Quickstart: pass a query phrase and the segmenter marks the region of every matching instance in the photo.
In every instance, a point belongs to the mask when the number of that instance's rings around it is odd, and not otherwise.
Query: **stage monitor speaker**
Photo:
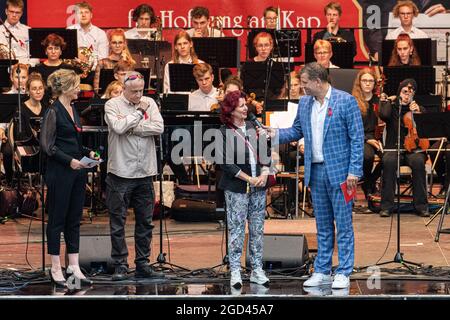
[[[107,272],[112,271],[113,267],[113,261],[111,257],[111,238],[109,234],[95,235],[85,235],[81,234],[80,237],[79,259],[80,267],[84,268],[88,272],[94,271],[99,272]]]
[[[264,234],[263,266],[265,270],[296,268],[305,264],[308,259],[309,253],[306,236],[302,234],[297,235],[285,234]],[[246,267],[251,268],[249,253],[249,243],[247,240],[246,259]]]

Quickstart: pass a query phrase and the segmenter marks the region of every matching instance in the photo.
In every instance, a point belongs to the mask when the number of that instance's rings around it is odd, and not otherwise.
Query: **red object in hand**
[[[149,118],[147,112],[144,112],[144,120],[147,120]]]
[[[332,109],[330,108],[328,108],[328,117],[331,117],[332,115]]]

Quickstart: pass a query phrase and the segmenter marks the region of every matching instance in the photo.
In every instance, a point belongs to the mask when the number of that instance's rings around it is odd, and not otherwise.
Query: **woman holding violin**
[[[420,140],[415,129],[414,114],[426,111],[414,101],[414,95],[417,89],[417,82],[413,79],[405,79],[399,85],[396,99],[388,99],[384,92],[380,97],[380,106],[379,115],[380,119],[386,122],[386,126],[387,134],[385,144],[385,149],[397,149],[399,113],[401,118],[400,135],[400,148],[403,150],[400,155],[400,165],[408,165],[412,171],[413,193],[413,203],[416,211],[419,216],[425,217],[429,216],[426,186],[426,176],[425,167],[426,155],[424,151],[428,148],[427,143],[424,138]],[[380,216],[385,217],[389,216],[394,206],[394,200],[396,179],[397,161],[397,152],[393,151],[388,151],[384,153],[382,161],[383,165],[381,200],[381,209]]]

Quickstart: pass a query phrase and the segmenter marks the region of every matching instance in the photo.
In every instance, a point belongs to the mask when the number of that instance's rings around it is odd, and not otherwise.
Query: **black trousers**
[[[60,240],[61,232],[63,232],[68,254],[79,252],[80,229],[80,223],[85,199],[86,175],[86,170],[74,170],[55,161],[49,160],[48,162],[45,179],[48,189],[47,197],[48,217],[47,231],[48,253],[51,255],[60,255]]]
[[[417,211],[423,211],[428,209],[427,193],[426,188],[426,178],[425,165],[426,157],[424,153],[405,153],[400,155],[400,165],[407,165],[412,169],[413,199],[414,206]],[[394,199],[396,191],[397,153],[391,151],[384,154],[382,159],[383,167],[381,201],[381,210],[390,210],[394,209]]]
[[[110,216],[110,225],[112,248],[111,254],[115,266],[123,265],[128,267],[127,256],[128,258],[128,250],[125,235],[125,229],[127,210],[130,206],[134,209],[135,219],[135,262],[136,266],[144,265],[149,263],[150,249],[153,228],[152,221],[154,205],[154,194],[153,183],[151,177],[132,179],[122,178],[109,173],[106,179],[106,201]]]
[[[381,173],[381,166],[379,163],[374,170],[373,166],[374,164],[374,160],[377,150],[371,145],[365,142],[364,147],[364,151],[363,172],[363,176],[364,180],[362,186],[364,192],[366,196],[375,192],[376,180],[380,177]]]

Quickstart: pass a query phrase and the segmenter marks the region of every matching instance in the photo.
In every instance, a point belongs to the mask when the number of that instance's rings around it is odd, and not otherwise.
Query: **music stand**
[[[331,85],[335,88],[346,92],[352,95],[353,84],[356,77],[360,69],[349,69],[333,68],[329,68],[328,70],[330,81],[331,79]]]
[[[62,52],[61,59],[73,59],[78,56],[78,52],[77,29],[51,28],[32,28],[28,30],[29,34],[30,46],[30,56],[33,58],[46,59],[47,57],[44,46],[41,43],[49,34],[54,33],[62,37],[66,43],[66,48]]]
[[[437,55],[437,44],[436,40],[427,38],[423,39],[412,39],[418,55],[420,58],[422,66],[431,66],[436,65]],[[380,61],[382,66],[387,66],[389,62],[394,46],[396,40],[382,40],[382,49],[380,53],[381,55]]]
[[[189,95],[187,94],[165,94],[163,95],[162,104],[162,109],[161,107],[162,112],[183,112],[188,111],[188,107]]]
[[[253,41],[257,34],[261,32],[265,32],[271,34],[273,41],[274,47],[272,51],[274,53],[273,57],[300,57],[302,52],[301,51],[301,34],[299,30],[295,29],[283,29],[279,30],[271,29],[260,28],[258,29],[252,29],[249,33],[247,37],[248,59],[253,59],[253,57],[257,56],[257,52],[253,44]]]
[[[446,137],[448,142],[450,139],[450,112],[438,112],[432,113],[415,114],[414,118],[416,125],[417,130],[419,137],[426,138]],[[435,237],[435,242],[438,242],[441,233],[450,234],[450,228],[443,229],[442,226],[449,207],[450,189],[450,184],[446,192],[443,207],[434,214],[427,223],[427,225],[441,212],[441,216],[438,225]]]
[[[299,100],[291,99],[275,99],[273,100],[267,100],[267,103],[264,110],[268,112],[275,112],[288,111],[288,104],[289,102],[293,103],[298,104]]]
[[[353,46],[353,42],[330,42],[332,47],[333,55],[330,60],[332,63],[341,68],[352,69],[354,65]],[[310,43],[305,43],[305,63],[315,62],[316,60],[314,56],[314,44]]]
[[[210,37],[205,38],[201,37],[192,37],[194,47],[199,59],[206,61],[212,66],[223,68],[240,68],[240,42],[238,38],[234,37],[220,37],[216,38]]]
[[[284,84],[284,74],[291,72],[284,70],[283,63],[269,60],[265,62],[245,62],[241,69],[241,78],[243,82],[244,91],[248,93],[255,93],[257,98],[268,96],[269,99],[273,99],[279,96],[281,90]],[[267,72],[268,63],[272,64],[271,72],[269,81],[265,84]]]
[[[18,94],[0,94],[0,123],[8,123],[15,117],[18,110],[17,109]],[[25,101],[26,100],[28,96],[24,94],[21,94],[21,101]]]
[[[193,75],[194,64],[187,64],[171,63],[168,65],[169,69],[170,83],[170,88],[172,92],[190,92],[198,89],[198,85]]]
[[[408,78],[412,78],[413,79],[420,84],[417,89],[416,95],[427,95],[435,93],[435,85],[436,77],[434,67],[430,66],[412,66],[410,67],[384,67],[383,71],[386,80],[384,86],[384,90],[386,94],[391,95],[397,95],[398,86],[400,82]]]
[[[163,65],[172,58],[172,53],[171,44],[166,41],[158,41],[143,39],[127,39],[128,48],[133,57],[137,64],[136,65],[137,68],[151,68],[154,75],[159,69],[159,74],[157,74],[157,78],[163,78],[163,68],[157,68],[155,66],[156,61],[158,61]],[[159,56],[155,57],[156,53]]]
[[[14,65],[14,64],[18,63],[18,60],[0,59],[0,88],[5,87],[9,87],[11,86],[10,75],[9,71],[10,65]]]
[[[106,89],[109,84],[113,81],[116,80],[114,76],[114,69],[100,69],[99,89],[99,93],[103,93]],[[147,68],[136,68],[135,71],[140,73],[143,75],[145,84],[144,85],[144,90],[146,90],[150,89],[150,78],[151,70]]]

